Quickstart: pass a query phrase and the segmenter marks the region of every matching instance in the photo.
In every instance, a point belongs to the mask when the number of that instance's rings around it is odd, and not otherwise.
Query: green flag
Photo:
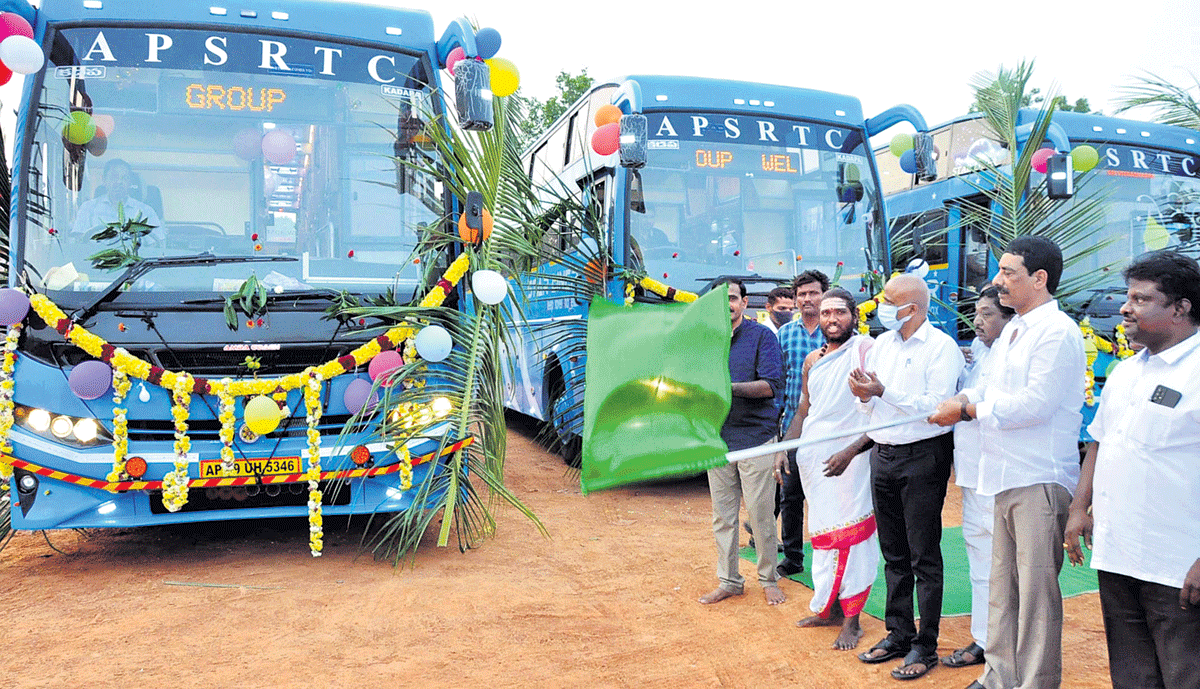
[[[591,303],[588,319],[584,431],[581,482],[584,493],[648,479],[699,472],[724,464],[727,447],[719,434],[732,402],[728,359],[732,332],[726,290],[718,289],[690,304],[619,306],[598,297]]]

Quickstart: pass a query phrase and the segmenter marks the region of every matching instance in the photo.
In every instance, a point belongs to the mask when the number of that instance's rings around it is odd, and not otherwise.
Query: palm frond
[[[1200,102],[1196,99],[1200,94],[1200,80],[1195,75],[1189,74],[1193,82],[1193,86],[1185,87],[1171,82],[1150,72],[1146,72],[1136,78],[1136,82],[1120,88],[1117,113],[1145,107],[1156,111],[1155,121],[1164,124],[1184,127],[1200,131]]]

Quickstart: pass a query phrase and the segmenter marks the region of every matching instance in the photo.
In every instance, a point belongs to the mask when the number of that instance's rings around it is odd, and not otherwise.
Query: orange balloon
[[[482,231],[471,228],[467,226],[465,213],[461,214],[458,223],[458,231],[461,239],[465,242],[473,244],[478,244],[490,237],[493,229],[493,217],[485,207],[482,211]]]
[[[607,124],[618,123],[622,115],[621,111],[616,105],[607,104],[598,108],[594,116],[594,122],[597,127],[601,127]]]

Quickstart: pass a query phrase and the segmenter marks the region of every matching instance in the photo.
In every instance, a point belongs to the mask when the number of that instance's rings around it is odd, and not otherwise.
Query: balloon
[[[262,155],[262,135],[257,129],[242,129],[235,134],[233,144],[235,154],[240,158],[247,161],[253,161]]]
[[[1071,152],[1073,168],[1076,172],[1086,172],[1095,168],[1099,161],[1098,151],[1093,147],[1085,144],[1075,147]]]
[[[889,151],[894,155],[898,157],[902,156],[905,152],[913,149],[914,145],[914,140],[912,134],[900,133],[893,137],[889,144]]]
[[[290,133],[278,129],[274,129],[264,134],[261,140],[261,147],[263,154],[270,163],[277,165],[285,165],[294,161],[296,154],[296,141]]]
[[[481,29],[476,33],[475,40],[478,53],[478,57],[486,61],[493,57],[498,53],[501,46],[501,35],[495,28],[486,27]]]
[[[282,414],[277,403],[269,397],[263,395],[259,395],[250,399],[245,403],[244,412],[244,418],[246,426],[257,435],[267,435],[277,428],[281,420]]]
[[[113,372],[110,366],[102,361],[94,360],[87,360],[74,367],[68,378],[69,387],[75,395],[82,399],[87,400],[97,399],[107,393],[111,386]]]
[[[86,145],[88,152],[97,157],[101,156],[106,152],[108,144],[108,138],[103,131],[97,127],[93,137]]]
[[[485,207],[482,211],[481,224],[482,230],[476,230],[467,226],[465,213],[461,214],[458,223],[458,230],[460,237],[465,243],[478,244],[482,241],[488,239],[492,232],[494,223],[492,216]]]
[[[917,170],[915,157],[915,153],[912,149],[905,151],[900,155],[899,163],[902,170],[909,174],[915,174]]]
[[[44,64],[45,58],[40,46],[31,38],[21,35],[12,35],[0,41],[0,59],[7,68],[14,72],[22,74],[31,74],[40,70]]]
[[[12,76],[13,72],[6,66],[0,63],[0,86],[9,82]]]
[[[395,350],[382,351],[371,360],[368,365],[368,373],[372,380],[378,380],[382,375],[384,378],[380,383],[384,385],[390,384],[390,374],[404,366],[404,361],[400,353]]]
[[[22,321],[27,314],[30,306],[30,300],[24,292],[11,288],[2,288],[0,292],[0,325],[10,326]]]
[[[418,333],[415,339],[415,344],[418,354],[428,362],[440,362],[448,356],[453,346],[450,334],[442,326],[432,325],[424,328]]]
[[[1146,250],[1153,251],[1164,249],[1168,246],[1171,236],[1169,231],[1153,217],[1148,217],[1143,233],[1143,240]]]
[[[465,58],[465,50],[460,46],[451,50],[446,59],[446,68],[452,76],[454,75],[456,66],[459,61]]]
[[[917,257],[910,260],[906,267],[905,272],[914,274],[923,280],[928,274],[930,270],[930,265],[923,258]]]
[[[1032,168],[1039,173],[1045,174],[1047,169],[1047,161],[1049,157],[1055,154],[1055,150],[1048,148],[1041,148],[1034,152],[1031,159]]]
[[[378,396],[372,392],[371,382],[361,378],[356,378],[349,383],[343,394],[343,401],[349,413],[356,414],[364,408],[374,407],[378,401]]]
[[[475,296],[484,304],[493,305],[500,303],[505,299],[508,293],[508,283],[500,273],[490,270],[477,270],[472,277],[472,289]]]
[[[18,35],[27,37],[32,39],[34,34],[32,27],[23,17],[13,12],[4,12],[0,14],[0,40],[13,35]]]
[[[92,113],[92,120],[98,129],[103,132],[106,137],[111,137],[112,134],[115,128],[115,120],[112,115]]]
[[[622,114],[621,110],[616,105],[606,104],[598,108],[594,116],[594,122],[597,128],[609,124],[619,123]]]
[[[618,151],[620,134],[619,124],[615,123],[610,123],[600,127],[593,133],[591,144],[594,151],[600,155],[610,155]]]
[[[62,130],[62,136],[72,144],[83,145],[92,140],[96,132],[96,127],[88,113],[81,111],[71,112]]]
[[[493,95],[501,97],[509,96],[517,90],[520,80],[518,68],[509,60],[502,58],[492,58],[485,60],[490,69],[490,84]]]

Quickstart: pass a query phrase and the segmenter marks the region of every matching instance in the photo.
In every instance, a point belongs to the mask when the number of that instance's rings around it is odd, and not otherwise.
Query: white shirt
[[[1099,443],[1093,486],[1093,512],[1094,522],[1092,567],[1180,589],[1190,567],[1200,556],[1200,354],[1200,332],[1153,357],[1145,350],[1119,364],[1107,379],[1096,415],[1088,430]],[[1182,394],[1174,408],[1150,401],[1160,384]]]
[[[75,221],[72,226],[72,233],[89,236],[108,223],[118,221],[119,216],[117,207],[106,194],[85,202],[80,205]],[[161,226],[161,221],[154,210],[148,205],[131,197],[127,197],[120,202],[126,218],[136,218],[140,213],[149,225],[156,227]]]
[[[974,490],[977,488],[981,447],[979,422],[974,420],[967,422],[959,422],[954,427],[954,469],[956,485]],[[976,337],[971,344],[972,362],[966,365],[960,378],[960,388],[965,389],[975,387],[984,376],[990,359],[990,348]]]
[[[982,495],[995,495],[1005,490],[1045,483],[1058,483],[1073,493],[1078,483],[1080,470],[1078,447],[1084,397],[1086,360],[1080,328],[1052,300],[1022,315],[1016,315],[1007,323],[992,346],[990,368],[981,386],[963,391],[976,406],[976,415],[980,422],[981,446],[977,492]]]
[[[958,377],[964,366],[965,360],[955,341],[926,321],[905,341],[897,330],[882,333],[866,357],[866,370],[875,373],[884,387],[883,396],[870,398],[866,403],[856,402],[861,412],[869,414],[871,426],[877,424],[922,413],[932,413],[939,403],[955,394]],[[877,443],[896,445],[911,443],[945,434],[946,428],[923,421],[918,421],[866,434]]]

